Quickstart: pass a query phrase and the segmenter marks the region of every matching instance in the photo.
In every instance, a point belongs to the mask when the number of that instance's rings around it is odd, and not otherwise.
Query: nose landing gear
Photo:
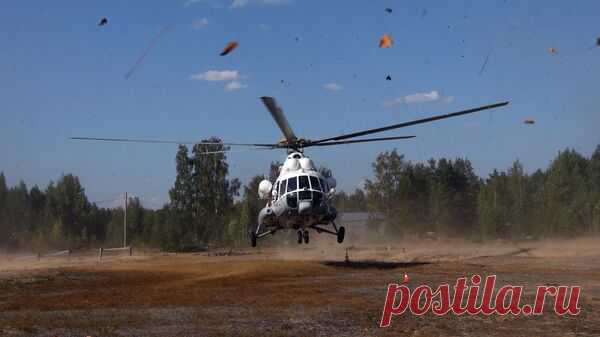
[[[345,236],[345,228],[342,226],[341,225],[337,232],[337,241],[339,244],[343,243]]]
[[[310,243],[309,242],[309,234],[308,230],[298,230],[297,233],[297,240],[298,244],[302,244],[303,241],[306,244]]]

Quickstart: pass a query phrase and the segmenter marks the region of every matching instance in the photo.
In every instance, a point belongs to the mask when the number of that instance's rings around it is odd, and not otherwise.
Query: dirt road
[[[283,249],[235,250],[230,254],[205,253],[189,254],[153,254],[109,258],[99,263],[95,258],[66,261],[58,259],[38,262],[0,262],[0,336],[386,336],[600,336],[600,242],[592,240],[541,242],[522,244],[497,243],[482,245],[433,241],[392,245],[346,246],[300,246]],[[474,274],[497,275],[499,284],[525,285],[525,299],[531,301],[536,285],[581,285],[583,289],[580,305],[582,312],[577,316],[556,316],[549,306],[541,316],[489,316],[449,315],[438,317],[430,313],[420,317],[409,314],[394,317],[390,329],[378,328],[388,283],[401,281],[405,272],[409,275],[411,288],[425,283],[433,287],[445,282],[454,283],[457,278]],[[351,264],[343,263],[347,247]]]

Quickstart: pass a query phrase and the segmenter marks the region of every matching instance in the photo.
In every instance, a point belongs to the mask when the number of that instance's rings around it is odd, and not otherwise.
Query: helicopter
[[[266,205],[259,213],[256,224],[250,226],[249,237],[251,247],[256,247],[258,240],[282,230],[297,230],[297,244],[309,243],[309,230],[336,236],[338,243],[343,243],[345,236],[345,227],[336,225],[337,211],[332,201],[337,183],[332,176],[325,176],[315,167],[314,162],[303,153],[306,148],[384,141],[412,139],[415,135],[354,139],[359,137],[460,116],[509,105],[508,101],[501,102],[455,112],[359,131],[336,136],[317,139],[298,138],[295,134],[282,110],[274,98],[263,96],[261,100],[285,137],[276,143],[184,142],[180,141],[110,138],[70,137],[75,140],[151,143],[198,144],[213,145],[219,144],[231,147],[247,147],[261,149],[280,149],[287,150],[287,156],[284,162],[279,168],[279,174],[274,183],[266,179],[259,183],[258,192],[259,198],[266,201]],[[206,155],[230,151],[227,149],[220,151],[214,151],[202,153]]]

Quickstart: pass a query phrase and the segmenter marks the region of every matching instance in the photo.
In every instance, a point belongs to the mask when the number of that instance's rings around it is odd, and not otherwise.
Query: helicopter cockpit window
[[[317,206],[321,205],[322,201],[322,195],[324,195],[320,192],[315,192],[317,191],[313,192],[313,205],[316,206]]]
[[[309,180],[308,176],[299,176],[299,189],[308,189],[310,188],[309,184]]]
[[[300,201],[301,200],[311,200],[312,198],[312,192],[309,190],[300,190],[298,193]]]
[[[288,179],[287,186],[287,192],[291,192],[296,190],[297,188],[297,178],[295,177]]]
[[[283,180],[280,182],[279,191],[279,197],[283,196],[285,194],[286,190],[287,180]]]
[[[298,205],[298,200],[297,193],[295,192],[293,193],[291,193],[287,194],[287,201],[288,207],[292,208],[296,208]]]
[[[319,185],[319,181],[317,177],[314,176],[310,176],[310,182],[313,190],[321,190]]]

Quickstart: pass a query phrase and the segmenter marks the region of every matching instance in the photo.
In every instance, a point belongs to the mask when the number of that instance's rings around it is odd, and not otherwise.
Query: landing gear
[[[298,244],[302,244],[303,240],[303,235],[302,231],[298,230],[297,233],[297,240]]]
[[[345,228],[342,226],[340,226],[337,232],[337,241],[339,244],[343,243],[345,236]]]
[[[321,227],[318,225],[313,225],[310,227],[314,229],[318,232],[316,233],[320,233],[322,232],[334,235],[337,237],[337,241],[339,244],[343,243],[345,236],[345,229],[343,226],[337,227],[335,223],[332,220],[331,225],[333,226],[333,230],[328,229]]]
[[[309,234],[308,230],[304,230],[303,235],[304,243],[307,244],[309,243]]]
[[[265,227],[264,226],[259,224],[256,228],[250,231],[249,234],[250,242],[252,247],[256,247],[258,239],[260,239],[268,235],[273,235],[281,228],[277,227],[271,228],[265,231],[261,231],[261,227]]]

